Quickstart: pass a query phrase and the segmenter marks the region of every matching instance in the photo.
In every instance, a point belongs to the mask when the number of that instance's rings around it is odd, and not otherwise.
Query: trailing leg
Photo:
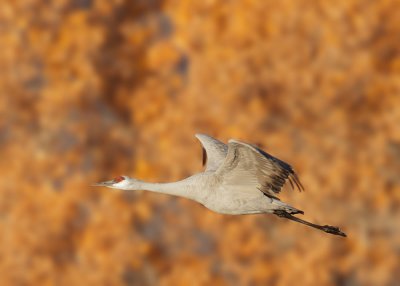
[[[348,236],[337,227],[326,225],[323,226],[312,223],[301,219],[296,217],[289,213],[283,210],[276,210],[275,209],[274,214],[280,217],[286,218],[306,225],[323,231],[327,233],[328,233],[345,237]]]

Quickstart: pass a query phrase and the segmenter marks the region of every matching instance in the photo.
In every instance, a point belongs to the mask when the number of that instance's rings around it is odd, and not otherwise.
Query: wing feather
[[[210,136],[203,134],[195,134],[196,138],[201,142],[203,151],[203,166],[206,165],[206,171],[213,171],[217,170],[219,166],[223,163],[227,154],[228,149],[227,145],[220,141]]]
[[[262,150],[252,145],[235,140],[229,140],[227,155],[225,161],[221,164],[215,174],[222,176],[222,183],[228,185],[240,185],[247,188],[251,187],[262,191],[265,195],[276,198],[284,184],[288,181],[294,190],[295,186],[300,191],[304,189],[297,175],[289,164],[276,158]]]

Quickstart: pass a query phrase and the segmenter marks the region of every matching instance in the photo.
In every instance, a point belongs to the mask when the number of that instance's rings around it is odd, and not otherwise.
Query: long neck
[[[191,180],[185,179],[185,180],[169,183],[154,183],[146,182],[138,180],[133,181],[126,189],[133,190],[144,190],[159,193],[176,196],[183,197],[191,199],[196,199],[196,198],[192,185]]]

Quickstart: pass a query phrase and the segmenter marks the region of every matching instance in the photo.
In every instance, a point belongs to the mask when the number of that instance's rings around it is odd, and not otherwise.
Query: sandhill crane
[[[198,202],[207,208],[218,213],[234,215],[269,213],[298,222],[334,235],[347,236],[338,227],[314,224],[294,216],[294,214],[304,214],[304,212],[283,202],[277,197],[283,185],[288,181],[292,187],[302,191],[303,187],[292,167],[288,164],[276,158],[253,145],[231,139],[227,145],[214,138],[204,134],[195,134],[203,146],[203,165],[205,165],[205,171],[194,175],[180,181],[169,183],[151,183],[124,176],[117,177],[112,180],[98,183],[93,186],[103,186],[115,189],[126,190],[144,190],[187,198]]]

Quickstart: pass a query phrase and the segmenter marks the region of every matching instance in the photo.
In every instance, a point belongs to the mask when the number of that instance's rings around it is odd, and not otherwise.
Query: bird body
[[[283,185],[288,181],[294,187],[301,191],[303,187],[292,167],[288,164],[274,157],[255,146],[239,141],[230,139],[227,145],[216,139],[204,134],[195,134],[203,146],[203,164],[205,164],[205,171],[194,175],[180,181],[169,183],[151,183],[124,176],[118,177],[112,180],[95,184],[95,186],[105,186],[111,188],[125,190],[144,190],[187,198],[193,200],[218,213],[233,215],[270,213],[305,224],[332,234],[346,236],[339,228],[330,226],[321,226],[297,218],[292,214],[303,214],[303,212],[279,200],[278,195]]]

